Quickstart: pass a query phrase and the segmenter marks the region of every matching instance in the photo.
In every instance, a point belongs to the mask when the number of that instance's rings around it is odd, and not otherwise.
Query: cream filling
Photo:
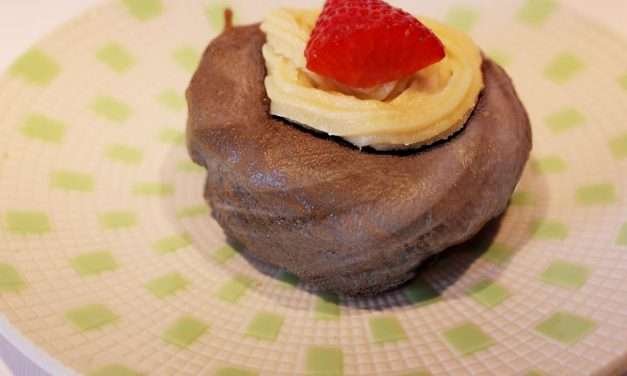
[[[271,102],[271,113],[309,128],[334,136],[338,136],[359,147],[369,146],[382,150],[413,148],[426,145],[449,136],[464,125],[476,104],[483,86],[483,80],[481,68],[482,57],[479,49],[469,37],[454,29],[428,19],[419,19],[441,39],[446,49],[446,57],[440,62],[422,70],[408,78],[367,89],[349,88],[319,76],[307,70],[304,51],[319,12],[283,8],[272,12],[260,26],[268,38],[262,50],[268,74],[265,79],[265,87]]]

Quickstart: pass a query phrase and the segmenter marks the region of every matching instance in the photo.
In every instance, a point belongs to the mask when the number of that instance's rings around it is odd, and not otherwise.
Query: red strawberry
[[[307,68],[311,71],[352,87],[365,88],[400,79],[414,73],[443,59],[445,55],[444,46],[435,34],[407,12],[393,7],[380,0],[328,0],[313,30],[305,52]]]

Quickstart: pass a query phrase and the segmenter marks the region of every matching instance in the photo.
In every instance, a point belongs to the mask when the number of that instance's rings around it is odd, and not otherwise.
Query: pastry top
[[[481,70],[482,57],[479,49],[471,39],[463,33],[432,20],[420,19],[442,41],[447,55],[438,62],[401,79],[367,88],[351,87],[329,78],[323,77],[308,70],[305,52],[309,38],[319,16],[319,11],[289,9],[279,9],[269,14],[260,27],[266,34],[267,42],[263,48],[267,72],[265,87],[271,102],[271,113],[306,127],[334,136],[339,136],[359,147],[369,146],[381,150],[415,148],[449,137],[463,126],[474,108],[483,87],[483,78]]]
[[[488,59],[483,62],[485,88],[473,113],[463,130],[449,140],[420,151],[386,152],[360,151],[339,140],[295,126],[269,114],[269,102],[264,85],[266,73],[261,50],[266,38],[257,25],[228,29],[208,46],[188,91],[189,114],[187,137],[192,159],[208,169],[205,196],[212,207],[212,213],[230,238],[236,239],[257,258],[287,269],[321,288],[352,294],[375,293],[403,282],[413,275],[415,266],[426,257],[468,238],[505,207],[529,155],[531,136],[528,117],[504,71]]]

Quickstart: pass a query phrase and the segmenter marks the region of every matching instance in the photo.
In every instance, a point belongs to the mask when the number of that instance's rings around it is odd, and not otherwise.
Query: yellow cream
[[[345,139],[358,147],[370,146],[380,150],[415,148],[446,138],[463,126],[474,108],[483,87],[483,80],[481,68],[482,57],[479,49],[471,39],[463,33],[434,21],[426,19],[419,19],[441,39],[446,49],[446,57],[440,62],[418,72],[409,78],[368,89],[356,90],[342,86],[314,74],[306,69],[305,48],[319,12],[315,11],[288,9],[278,9],[270,14],[260,26],[268,38],[262,50],[268,73],[264,83],[271,102],[271,113],[312,129]]]

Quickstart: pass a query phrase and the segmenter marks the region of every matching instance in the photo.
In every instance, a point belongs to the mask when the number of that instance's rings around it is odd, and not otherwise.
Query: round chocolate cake
[[[489,58],[483,61],[485,88],[474,111],[463,129],[448,140],[417,151],[379,152],[358,149],[338,139],[309,131],[269,114],[269,102],[264,85],[266,72],[261,50],[266,38],[257,25],[227,29],[209,45],[187,92],[189,115],[187,137],[192,160],[207,168],[205,195],[214,216],[228,237],[242,244],[242,250],[261,260],[294,273],[302,280],[325,290],[347,294],[372,294],[400,285],[414,276],[416,267],[426,258],[471,238],[489,221],[504,212],[531,150],[531,132],[528,117],[507,74]]]

